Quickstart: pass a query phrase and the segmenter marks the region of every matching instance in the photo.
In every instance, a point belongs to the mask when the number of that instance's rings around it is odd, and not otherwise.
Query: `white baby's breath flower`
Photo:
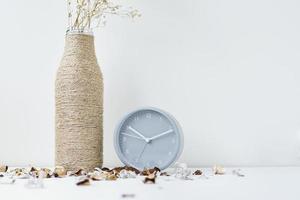
[[[118,15],[122,17],[128,17],[133,19],[141,16],[137,9],[127,8],[129,9],[124,8],[120,5],[114,3],[113,0],[67,0],[68,12],[68,30],[89,31],[97,27],[104,26],[106,22],[106,15]]]

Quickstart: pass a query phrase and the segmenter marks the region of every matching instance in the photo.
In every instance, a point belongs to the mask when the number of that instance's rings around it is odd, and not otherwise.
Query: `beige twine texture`
[[[97,167],[101,167],[103,160],[103,84],[102,75],[96,59],[94,45],[94,37],[89,35],[79,34],[70,34],[66,36],[66,42],[65,51],[57,73],[55,93],[56,109],[55,117],[56,125],[56,136],[55,165],[62,166],[69,170],[74,170],[80,168],[87,170],[91,170]]]

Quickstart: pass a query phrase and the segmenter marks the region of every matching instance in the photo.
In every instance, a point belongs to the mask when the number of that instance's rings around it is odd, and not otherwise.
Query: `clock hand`
[[[148,143],[145,143],[145,144],[142,150],[137,159],[137,163],[139,161],[142,155],[145,150]]]
[[[138,139],[143,140],[143,138],[139,137],[129,134],[128,134],[124,132],[123,132],[120,134],[124,135]]]
[[[173,132],[173,130],[171,129],[155,136],[152,137],[148,140],[153,140],[161,137],[168,134]]]
[[[130,126],[127,128],[129,129],[139,136],[144,140],[145,140],[147,144],[148,143],[151,141],[143,135],[141,133],[134,129]]]

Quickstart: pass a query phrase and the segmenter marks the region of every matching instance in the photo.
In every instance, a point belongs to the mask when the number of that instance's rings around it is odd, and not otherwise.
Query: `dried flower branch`
[[[117,15],[123,17],[128,17],[133,19],[141,16],[139,12],[135,9],[130,8],[126,9],[120,5],[116,4],[111,0],[67,0],[68,20],[68,31],[90,32],[95,28],[106,25],[106,15]]]

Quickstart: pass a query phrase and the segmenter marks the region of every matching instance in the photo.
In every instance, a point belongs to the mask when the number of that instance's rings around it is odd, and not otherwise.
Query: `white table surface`
[[[104,181],[94,182],[89,186],[75,186],[75,178],[49,179],[44,179],[44,189],[29,189],[23,186],[28,180],[17,179],[13,185],[0,184],[0,199],[19,200],[24,199],[37,200],[60,199],[75,200],[90,199],[94,200],[127,199],[160,200],[170,199],[175,200],[183,199],[187,200],[193,199],[197,200],[222,199],[226,199],[231,200],[235,199],[244,200],[300,200],[300,167],[266,167],[262,168],[240,168],[245,177],[241,177],[231,174],[232,169],[226,168],[227,174],[223,175],[210,176],[207,178],[194,177],[194,180],[181,180],[170,177],[159,177],[156,184],[143,184],[141,178],[131,179],[119,179],[116,181]],[[135,194],[135,198],[122,198],[122,194]],[[211,169],[202,169],[206,174],[211,174]]]

